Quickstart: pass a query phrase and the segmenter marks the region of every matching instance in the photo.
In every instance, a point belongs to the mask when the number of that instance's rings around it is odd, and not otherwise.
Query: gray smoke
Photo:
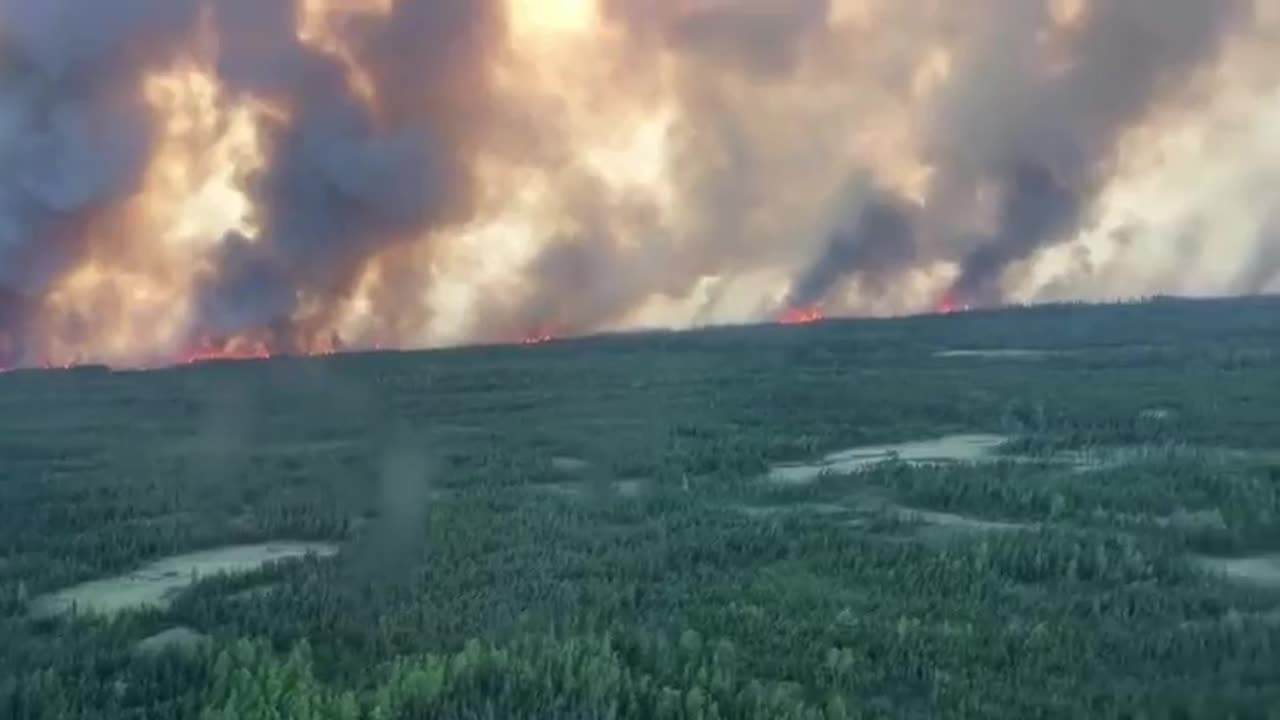
[[[300,41],[300,0],[0,0],[0,360],[33,361],[27,342],[52,332],[72,342],[94,318],[42,328],[41,309],[52,285],[87,258],[144,257],[155,238],[131,237],[127,201],[136,195],[158,144],[141,82],[194,46],[202,17],[211,21],[222,104],[245,100],[273,109],[258,116],[267,162],[245,183],[259,237],[224,237],[196,292],[194,336],[256,334],[280,349],[327,345],[361,278],[375,277],[369,334],[408,344],[429,318],[424,291],[436,270],[429,243],[474,220],[484,192],[475,175],[479,158],[548,178],[564,221],[512,297],[489,298],[475,313],[479,333],[583,332],[618,322],[655,297],[685,298],[702,282],[797,266],[788,303],[818,302],[851,280],[860,288],[888,295],[906,270],[944,262],[958,264],[957,300],[985,305],[1002,300],[1021,262],[1074,234],[1089,217],[1124,133],[1163,111],[1195,111],[1198,98],[1180,96],[1237,30],[1251,26],[1252,0],[1092,0],[1074,26],[1059,28],[1045,0],[982,0],[914,6],[873,3],[866,24],[839,15],[830,0],[601,0],[612,43],[585,75],[608,77],[601,100],[647,112],[671,105],[666,188],[680,207],[673,221],[653,197],[622,191],[572,162],[579,138],[556,117],[557,100],[502,83],[508,40],[501,0],[392,0],[389,14],[357,14],[335,0],[331,28],[350,58]],[[857,166],[889,166],[847,149],[854,138],[886,134],[876,118],[900,116],[904,156],[923,155],[933,172],[924,187],[908,192],[899,177],[872,178],[873,191],[832,210],[821,199]],[[940,89],[916,97],[913,76],[936,45],[950,54]],[[1241,287],[1266,285],[1262,272]]]
[[[850,203],[848,216],[831,234],[821,253],[793,285],[786,305],[791,308],[805,308],[821,303],[841,281],[853,277],[869,285],[868,290],[883,291],[892,278],[910,266],[916,257],[912,210],[905,202],[881,191],[864,187],[857,190],[863,197]]]
[[[71,0],[0,0],[0,287],[11,297],[1,318],[0,333],[8,337],[16,362],[30,361],[24,349],[24,316],[61,273],[77,262],[86,250],[88,226],[138,189],[148,160],[153,129],[138,87],[141,74],[149,65],[166,62],[196,18],[196,0],[123,0],[106,4]]]
[[[830,0],[733,0],[726,2],[688,3],[665,0],[638,3],[634,0],[604,0],[606,13],[624,26],[641,42],[711,60],[723,67],[742,70],[754,74],[776,74],[791,70],[806,52],[806,41],[826,31],[830,12]]]
[[[398,584],[408,582],[407,573],[415,566],[425,550],[428,506],[431,495],[431,464],[423,448],[403,430],[393,437],[385,452],[373,486],[374,517],[351,547],[345,558],[348,581],[358,586],[371,582]]]
[[[1080,198],[1064,187],[1042,166],[1024,165],[1014,169],[1004,189],[996,235],[977,240],[977,248],[964,257],[960,274],[953,287],[952,293],[955,299],[969,305],[991,305],[999,302],[1003,294],[999,282],[1005,269],[1013,263],[1028,257],[1044,243],[1059,238],[1074,226],[1080,215]]]
[[[226,237],[196,301],[199,318],[191,333],[198,337],[266,330],[276,344],[308,344],[329,322],[366,266],[398,245],[420,238],[432,228],[468,217],[471,203],[470,156],[488,116],[487,63],[501,36],[500,3],[483,0],[396,0],[389,16],[348,16],[335,23],[367,75],[369,96],[357,92],[352,71],[338,58],[299,41],[300,0],[0,0],[0,285],[38,304],[53,282],[84,257],[90,245],[149,241],[90,232],[137,193],[157,140],[141,90],[144,73],[167,68],[182,45],[191,43],[203,11],[217,33],[217,72],[229,97],[259,99],[280,110],[262,119],[269,159],[261,173],[247,181],[263,233],[259,238]],[[421,271],[417,282],[392,298],[383,296],[382,319],[421,318]],[[17,324],[0,327],[4,334],[22,335]]]
[[[855,198],[812,231],[835,225],[813,263],[799,267],[787,304],[813,304],[850,278],[872,293],[883,291],[910,266],[940,261],[955,262],[961,270],[952,293],[968,305],[1000,303],[1011,268],[1078,230],[1108,170],[1105,165],[1123,132],[1141,121],[1216,56],[1225,40],[1251,20],[1249,0],[1209,3],[1196,0],[1096,0],[1070,31],[1055,31],[1057,47],[1047,48],[1042,40],[1055,26],[1048,4],[1039,0],[985,0],[935,19],[936,11],[908,13],[867,29],[866,44],[888,48],[876,55],[858,55],[838,45],[860,41],[832,24],[832,8],[825,0],[785,3],[751,0],[691,4],[670,0],[641,3],[606,1],[607,17],[628,32],[635,46],[620,79],[643,91],[655,82],[644,75],[659,52],[681,59],[673,79],[682,109],[671,140],[676,189],[697,218],[675,243],[664,228],[650,228],[638,243],[626,223],[611,221],[571,250],[555,248],[529,268],[536,298],[564,296],[565,260],[577,268],[596,266],[591,281],[579,270],[572,305],[605,308],[613,318],[660,292],[680,297],[706,276],[728,277],[795,260],[795,227],[769,222],[811,172],[833,162],[829,144],[861,130],[855,117],[849,127],[823,127],[798,110],[791,118],[777,108],[744,106],[743,88],[806,82],[836,94],[851,62],[872,65],[885,92],[905,94],[910,68],[924,48],[890,41],[894,32],[910,33],[932,23],[955,52],[948,80],[922,114],[920,136],[933,173],[919,208],[882,192],[877,199]],[[989,228],[982,220],[985,192],[994,192],[997,206]],[[773,152],[780,139],[795,146],[786,156]],[[661,269],[656,277],[635,278],[653,267]]]
[[[1280,209],[1261,228],[1257,244],[1258,251],[1240,272],[1236,282],[1243,292],[1251,294],[1280,290],[1280,287],[1274,287],[1275,283],[1280,280]]]
[[[1123,131],[1142,118],[1165,93],[1179,88],[1199,65],[1214,55],[1230,32],[1249,16],[1250,4],[1242,0],[1209,3],[1198,0],[1099,0],[1090,4],[1082,26],[1067,39],[1070,63],[1063,69],[1047,67],[1036,39],[1038,29],[1049,25],[1047,4],[1032,0],[988,4],[986,31],[974,37],[967,59],[947,87],[930,124],[929,142],[938,171],[926,204],[936,224],[932,231],[945,235],[957,217],[952,211],[975,204],[974,190],[989,182],[1004,188],[998,230],[990,237],[960,234],[948,241],[960,253],[962,273],[953,294],[965,302],[990,303],[999,300],[1006,269],[1043,247],[1066,238],[1078,224],[1104,169],[1102,165]]]
[[[490,3],[455,0],[400,0],[387,18],[345,27],[372,79],[377,113],[356,91],[351,76],[335,57],[305,47],[297,39],[292,3],[263,4],[255,0],[218,0],[219,38],[228,38],[218,68],[231,89],[284,102],[293,110],[288,122],[268,128],[273,157],[261,175],[252,180],[253,193],[266,217],[262,237],[255,243],[225,242],[219,271],[206,288],[203,313],[212,327],[230,332],[285,323],[307,343],[309,323],[320,329],[348,294],[366,263],[396,244],[416,239],[429,226],[465,215],[469,185],[465,132],[482,124],[481,103],[473,97],[484,92],[478,73],[495,18]],[[407,293],[381,309],[388,314],[416,311],[420,293]],[[303,303],[312,309],[312,317],[298,317]]]

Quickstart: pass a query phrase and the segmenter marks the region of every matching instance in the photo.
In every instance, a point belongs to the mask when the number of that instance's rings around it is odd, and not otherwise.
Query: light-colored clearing
[[[1153,407],[1144,409],[1139,412],[1139,418],[1144,420],[1163,421],[1168,420],[1174,417],[1175,413],[1172,409],[1161,407]]]
[[[904,508],[899,511],[899,516],[904,520],[953,530],[982,532],[1022,530],[1029,529],[1029,525],[1008,522],[987,520],[951,513]]]
[[[1178,445],[1134,445],[1130,446],[1101,446],[1080,450],[1066,450],[1057,452],[1047,459],[1074,466],[1074,472],[1088,472],[1112,470],[1122,466],[1181,460],[1217,464],[1265,460],[1267,456],[1258,452],[1208,446]]]
[[[271,562],[311,555],[326,557],[337,554],[337,545],[320,543],[276,542],[256,545],[232,546],[167,558],[121,576],[87,582],[58,592],[36,598],[32,606],[33,616],[48,616],[71,611],[95,614],[110,614],[147,607],[166,608],[175,596],[200,578],[220,574],[236,574],[256,570]]]
[[[990,461],[1001,459],[993,452],[1008,439],[1004,435],[962,434],[927,440],[888,445],[861,447],[831,454],[812,464],[791,463],[775,466],[769,473],[768,480],[781,485],[802,485],[812,483],[826,473],[850,473],[865,470],[884,462],[899,461],[919,465]]]
[[[574,473],[584,471],[589,467],[589,463],[583,459],[574,457],[560,456],[551,459],[551,465],[554,470],[565,473]]]
[[[1232,558],[1197,556],[1193,559],[1200,567],[1211,572],[1222,574],[1226,579],[1247,584],[1272,588],[1280,588],[1280,553],[1250,557]]]
[[[645,494],[648,489],[648,482],[640,479],[630,479],[603,483],[598,483],[587,481],[575,481],[548,483],[539,483],[530,486],[533,491],[568,498],[585,498],[590,496],[594,493],[607,493],[611,492],[622,498],[636,498]]]
[[[1005,349],[956,349],[936,352],[934,356],[940,358],[971,358],[1004,359],[1038,360],[1061,353],[1047,350],[1007,348]]]
[[[636,479],[630,479],[628,480],[621,480],[613,482],[613,487],[619,496],[627,498],[634,498],[642,496],[647,491],[647,481]]]
[[[585,483],[578,481],[569,481],[567,482],[538,483],[528,486],[532,491],[542,494],[567,498],[580,498],[587,494],[588,488]]]
[[[764,519],[783,514],[808,514],[821,517],[829,517],[856,513],[862,516],[845,519],[843,524],[853,527],[865,527],[876,514],[897,519],[905,523],[921,525],[923,534],[946,535],[958,532],[995,532],[1025,530],[1034,527],[1026,524],[982,519],[953,513],[916,509],[887,503],[880,499],[871,499],[865,502],[855,500],[849,505],[818,502],[804,502],[782,505],[739,506],[739,510],[749,517]]]
[[[144,639],[137,644],[137,649],[143,653],[152,654],[160,653],[170,649],[189,649],[197,647],[210,639],[205,635],[185,626],[180,626],[168,629]]]
[[[1219,509],[1190,510],[1179,509],[1170,514],[1162,515],[1142,513],[1109,512],[1097,507],[1089,515],[1092,522],[1098,525],[1108,525],[1118,528],[1153,527],[1163,529],[1197,530],[1212,529],[1224,531],[1229,528]]]

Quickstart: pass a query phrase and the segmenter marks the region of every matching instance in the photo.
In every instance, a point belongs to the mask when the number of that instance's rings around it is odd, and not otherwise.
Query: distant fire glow
[[[550,343],[557,339],[555,335],[547,332],[539,332],[526,336],[520,340],[520,344],[528,346],[535,345],[540,345]]]
[[[823,310],[818,307],[810,307],[808,308],[797,308],[789,309],[779,318],[779,322],[784,325],[803,325],[817,323],[826,319]]]
[[[938,302],[935,308],[935,313],[946,315],[961,312],[967,312],[973,309],[969,303],[962,303],[956,300],[952,295],[949,294],[942,297]]]
[[[862,0],[0,0],[0,367],[151,367],[383,348],[404,349],[486,342],[532,345],[603,331],[758,322],[806,325],[834,316],[952,312],[1007,303],[1174,293],[1244,294],[1280,291],[1275,204],[1268,188],[1280,165],[1274,131],[1280,112],[1280,19],[1275,0],[1134,1],[1064,0],[903,3]]]
[[[179,355],[178,365],[192,365],[223,361],[267,360],[271,358],[272,354],[265,343],[239,339],[219,343],[209,340],[202,341]]]

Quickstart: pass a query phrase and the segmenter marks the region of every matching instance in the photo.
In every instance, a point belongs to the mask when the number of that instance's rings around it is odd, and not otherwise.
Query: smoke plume
[[[854,192],[861,196],[849,202],[849,217],[830,234],[828,242],[812,265],[797,279],[790,292],[788,306],[792,308],[806,308],[821,302],[841,280],[853,278],[868,284],[867,290],[887,293],[893,289],[884,283],[884,279],[900,273],[916,259],[911,210],[902,200],[860,185]]]
[[[1178,292],[1255,292],[1275,278],[1274,200],[1266,190],[1280,173],[1280,153],[1267,130],[1280,112],[1280,13],[1268,0],[993,0],[907,4],[879,0],[139,0],[0,0],[0,365],[94,361],[145,365],[208,356],[441,344],[643,325],[746,320],[819,304],[829,313],[888,313],[926,310],[946,295],[968,304]]]

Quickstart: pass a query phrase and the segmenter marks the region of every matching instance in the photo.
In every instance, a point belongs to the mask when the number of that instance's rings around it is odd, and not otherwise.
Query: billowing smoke
[[[1044,245],[1069,239],[1088,200],[1098,187],[1120,135],[1147,115],[1165,94],[1178,88],[1199,65],[1214,57],[1227,37],[1248,15],[1248,3],[1234,0],[1210,4],[1196,0],[1105,0],[1084,5],[1061,41],[1067,57],[1060,66],[1046,59],[1042,31],[1053,24],[1053,3],[1024,1],[988,4],[990,13],[954,79],[941,95],[928,132],[937,172],[927,205],[943,208],[974,201],[974,190],[992,182],[1002,190],[995,232],[956,247],[963,255],[956,295],[963,300],[991,304],[1002,297],[1001,279],[1011,264],[1027,258]]]
[[[122,200],[138,190],[146,166],[153,122],[137,90],[139,76],[152,62],[163,62],[175,52],[183,33],[196,19],[195,1],[127,0],[109,5],[58,0],[32,2],[0,1],[0,280],[4,309],[0,316],[5,355],[17,362],[29,361],[23,322],[32,302],[47,292],[54,280],[82,257],[95,224],[105,220]]]
[[[0,0],[0,365],[83,360],[149,364],[201,353],[308,352],[354,346],[407,346],[585,332],[618,326],[751,319],[789,307],[823,306],[829,313],[907,312],[931,307],[943,294],[967,303],[1179,291],[1250,292],[1270,288],[1275,263],[1274,200],[1261,190],[1280,172],[1280,158],[1261,129],[1217,157],[1219,198],[1187,193],[1209,144],[1186,139],[1280,115],[1280,14],[1265,0],[1013,0],[912,4],[875,0],[129,0]],[[1210,274],[1190,260],[1207,254],[1227,258]],[[1224,232],[1189,231],[1229,223]]]
[[[602,0],[606,14],[624,26],[631,37],[643,45],[654,43],[678,53],[709,60],[726,69],[744,71],[753,75],[791,72],[809,48],[814,37],[826,31],[831,11],[831,0],[795,0],[788,2],[773,0],[746,0],[690,3],[671,0],[652,2],[638,2],[634,0]]]
[[[961,299],[967,304],[991,305],[999,302],[1004,292],[999,284],[1003,273],[1012,263],[1030,256],[1043,244],[1061,239],[1079,221],[1080,201],[1076,193],[1060,184],[1044,166],[1026,164],[1013,168],[1003,190],[995,235],[978,238],[974,248],[962,261],[958,278],[951,293],[953,299]]]
[[[872,189],[860,181],[853,191],[856,196],[848,201],[848,217],[832,231],[826,244],[817,258],[797,279],[790,291],[787,304],[791,308],[806,308],[821,303],[841,280],[854,279],[866,285],[866,289],[877,292],[890,292],[892,278],[903,272],[916,258],[912,209],[902,200]]]
[[[269,109],[256,118],[266,162],[240,180],[258,226],[253,236],[234,230],[217,239],[206,268],[189,291],[194,310],[190,336],[265,334],[273,347],[305,350],[332,329],[335,314],[369,264],[397,245],[417,240],[431,226],[466,219],[471,185],[468,154],[475,148],[467,136],[483,125],[484,65],[502,19],[492,3],[463,0],[400,0],[384,15],[334,10],[325,17],[350,57],[304,42],[304,4],[299,0],[129,0],[104,4],[87,0],[3,0],[0,4],[0,46],[6,59],[0,103],[0,276],[9,292],[38,304],[61,276],[87,258],[89,244],[121,241],[96,237],[94,225],[140,192],[147,165],[159,145],[154,118],[142,97],[144,75],[169,67],[209,29],[217,37],[212,67],[224,102],[252,102]],[[379,310],[399,315],[425,312],[419,295],[407,293]]]
[[[1267,219],[1259,234],[1258,244],[1259,250],[1241,270],[1237,278],[1238,285],[1245,292],[1251,294],[1280,291],[1280,252],[1280,210],[1275,215]]]
[[[205,290],[201,316],[215,328],[231,334],[252,327],[281,327],[304,331],[303,342],[332,324],[336,301],[347,298],[366,263],[393,245],[413,240],[424,228],[463,217],[471,187],[466,154],[472,147],[465,134],[484,119],[465,115],[481,110],[471,96],[484,93],[483,80],[475,68],[483,63],[495,19],[491,5],[465,0],[403,0],[378,21],[343,25],[375,100],[361,99],[353,77],[334,56],[309,48],[298,39],[297,10],[285,2],[263,4],[257,0],[217,0],[218,37],[227,39],[218,67],[230,91],[258,95],[282,103],[289,111],[285,123],[268,120],[269,160],[261,173],[250,179],[251,194],[264,216],[261,235],[254,243],[235,236],[222,246],[217,273]],[[381,309],[389,313],[419,312],[420,298],[407,295]]]

